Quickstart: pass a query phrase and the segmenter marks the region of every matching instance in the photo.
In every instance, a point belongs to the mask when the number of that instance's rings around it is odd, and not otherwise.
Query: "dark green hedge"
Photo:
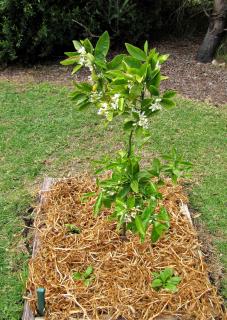
[[[104,30],[108,30],[117,47],[126,39],[135,43],[148,37],[156,38],[160,35],[165,35],[171,32],[177,34],[190,31],[193,24],[190,24],[185,20],[189,12],[199,8],[197,4],[190,8],[192,4],[186,6],[185,1],[175,0],[71,0],[64,1],[55,0],[0,0],[0,63],[6,63],[17,60],[23,63],[33,63],[43,58],[49,57],[53,58],[63,54],[64,51],[70,49],[71,40],[85,37],[91,35],[100,35]]]

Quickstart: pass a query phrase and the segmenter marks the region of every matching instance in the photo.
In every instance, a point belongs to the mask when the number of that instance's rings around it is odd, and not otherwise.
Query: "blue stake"
[[[45,308],[45,289],[43,288],[38,288],[37,291],[37,305],[38,313],[40,316],[44,316]]]

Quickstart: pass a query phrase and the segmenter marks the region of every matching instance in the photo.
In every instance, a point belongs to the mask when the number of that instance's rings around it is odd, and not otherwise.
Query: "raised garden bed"
[[[169,181],[161,189],[164,198],[159,202],[166,207],[171,217],[171,224],[170,231],[163,236],[156,244],[152,244],[148,238],[143,244],[137,236],[127,231],[127,239],[123,241],[116,231],[116,222],[107,220],[110,210],[104,209],[99,217],[94,217],[93,210],[95,197],[81,203],[81,197],[84,193],[96,190],[95,182],[87,176],[67,179],[58,182],[47,191],[50,181],[45,185],[43,193],[46,201],[42,201],[36,212],[35,227],[36,235],[33,256],[29,264],[29,278],[27,284],[27,294],[25,310],[23,320],[31,319],[37,314],[37,305],[36,288],[41,287],[46,288],[46,302],[45,319],[51,320],[86,319],[139,320],[162,319],[193,319],[204,320],[214,319],[218,320],[225,319],[225,312],[222,305],[223,301],[218,295],[215,287],[210,283],[207,268],[196,233],[187,210],[187,198],[184,193],[181,186],[173,186]],[[171,293],[164,290],[157,291],[151,288],[152,272],[159,272],[167,267],[173,268],[175,272],[181,279],[177,292]],[[82,272],[90,265],[94,268],[92,282],[87,287],[83,281],[74,280],[74,273]],[[68,223],[80,229],[80,233],[71,233],[67,227]]]

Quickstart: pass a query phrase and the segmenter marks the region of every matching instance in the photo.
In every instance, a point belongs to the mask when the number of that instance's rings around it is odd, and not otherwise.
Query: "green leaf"
[[[94,61],[95,64],[99,67],[103,69],[106,69],[106,64],[104,60],[96,57]]]
[[[60,64],[64,65],[65,66],[74,64],[78,62],[79,60],[79,56],[74,56],[76,57],[70,57],[66,59],[61,61]]]
[[[170,283],[174,285],[178,285],[181,281],[181,278],[176,276],[172,277],[168,280],[167,284],[168,283]]]
[[[153,213],[153,212],[152,208],[148,207],[143,211],[143,212],[141,216],[142,222],[145,229],[146,231],[148,227],[148,226],[150,222],[151,216]]]
[[[130,209],[134,208],[135,204],[135,196],[131,195],[133,196],[129,196],[127,200],[127,205],[128,209]]]
[[[135,99],[139,97],[140,96],[143,89],[142,85],[140,84],[136,84],[132,86],[129,93],[129,97],[133,99]]]
[[[113,119],[113,112],[109,111],[106,115],[106,118],[110,123]]]
[[[82,93],[90,93],[92,90],[92,85],[88,83],[84,82],[81,82],[76,84],[76,89]]]
[[[146,239],[145,238],[146,233],[145,230],[144,226],[140,217],[140,216],[137,215],[135,218],[135,224],[138,232],[141,237],[142,240]]]
[[[93,267],[92,266],[88,266],[86,270],[83,274],[83,275],[85,279],[89,277],[93,272]]]
[[[92,106],[92,103],[91,103],[87,101],[83,103],[82,102],[79,106],[79,109],[80,111]]]
[[[94,206],[94,214],[97,216],[99,213],[101,209],[102,205],[102,203],[103,193],[101,192],[98,197]]]
[[[132,45],[128,43],[125,44],[125,45],[128,52],[131,56],[141,61],[146,61],[146,57],[147,59],[145,52],[139,48]]]
[[[82,46],[82,45],[79,41],[75,40],[74,39],[73,44],[76,50],[79,50]]]
[[[89,39],[86,39],[82,42],[86,50],[86,52],[91,53],[92,54],[94,49],[92,44]]]
[[[159,96],[159,91],[156,86],[152,85],[149,86],[149,90],[151,94],[151,95],[158,96]]]
[[[130,185],[131,188],[134,192],[138,193],[139,192],[139,188],[138,181],[137,180],[133,180]]]
[[[82,274],[79,272],[77,272],[73,274],[73,279],[76,280],[81,280],[82,278]]]
[[[160,84],[161,80],[161,76],[160,71],[155,71],[157,72],[153,72],[157,74],[150,80],[150,84],[158,88]]]
[[[109,51],[110,41],[109,35],[107,31],[105,31],[100,37],[97,42],[95,49],[95,56],[98,57],[100,56],[105,57]]]
[[[172,108],[176,106],[176,103],[170,99],[166,98],[163,98],[160,103],[162,106],[168,109]]]
[[[168,228],[164,225],[158,222],[154,222],[152,231],[151,236],[151,240],[153,243],[157,242],[162,235],[167,229]]]
[[[129,185],[127,185],[123,187],[119,190],[118,195],[119,198],[123,198],[129,193],[130,189]]]
[[[166,61],[168,60],[169,56],[169,54],[165,54],[165,55],[158,56],[160,57],[158,59],[160,64],[162,64]]]
[[[120,111],[123,111],[124,109],[124,98],[120,98],[118,103],[118,107]]]
[[[166,91],[165,91],[163,95],[163,98],[171,98],[175,96],[176,95],[176,91],[170,90]]]
[[[70,233],[75,234],[80,234],[81,230],[73,224],[65,224],[65,226]]]
[[[122,64],[122,61],[125,56],[124,54],[121,54],[116,56],[108,63],[107,64],[107,68],[110,70],[112,70],[120,68]]]
[[[171,268],[165,268],[164,270],[160,272],[160,278],[163,282],[164,283],[173,276],[173,269]]]
[[[85,94],[79,92],[75,92],[75,96],[73,97],[75,101],[75,105],[78,106],[83,103],[88,101],[88,96]]]
[[[129,56],[126,56],[123,61],[126,65],[126,67],[138,69],[141,67],[141,62],[137,59],[133,57]]]
[[[158,278],[156,279],[154,279],[151,284],[151,287],[155,289],[161,288],[163,284],[161,280]]]
[[[169,283],[167,283],[164,287],[164,289],[173,293],[177,292],[178,290],[176,286],[176,285]]]
[[[153,159],[152,165],[151,172],[154,176],[159,177],[160,175],[161,167],[161,163],[159,159],[158,158],[154,158],[156,159]]]
[[[167,227],[169,227],[169,223],[170,219],[168,214],[165,208],[163,207],[162,207],[159,214],[157,214],[157,220],[160,222],[165,223]]]
[[[148,53],[148,41],[146,40],[144,44],[144,51],[147,56]]]
[[[73,68],[72,75],[74,74],[82,68],[82,65],[79,64]]]
[[[90,279],[86,279],[83,281],[85,286],[89,286],[90,285],[92,280]]]

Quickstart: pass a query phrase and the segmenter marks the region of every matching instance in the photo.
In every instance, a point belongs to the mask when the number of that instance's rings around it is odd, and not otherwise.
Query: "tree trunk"
[[[200,47],[197,54],[196,59],[197,60],[204,63],[211,62],[221,42],[222,38],[224,34],[224,30],[226,22],[227,14],[227,0],[214,0],[214,5],[212,13],[210,17],[209,26],[203,42]]]

